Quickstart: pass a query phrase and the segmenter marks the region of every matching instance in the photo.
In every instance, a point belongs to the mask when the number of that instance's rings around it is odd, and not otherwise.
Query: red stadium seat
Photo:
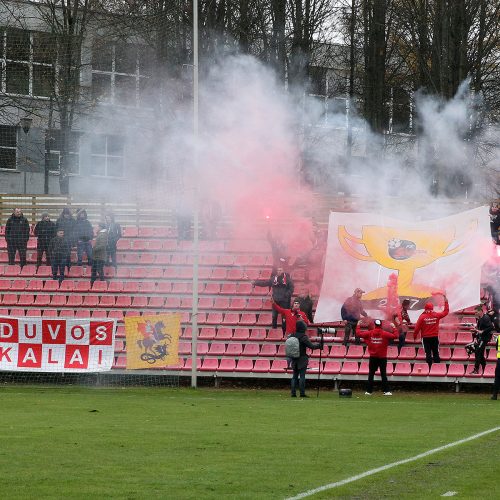
[[[411,347],[406,346],[402,347],[401,351],[398,357],[399,360],[415,360],[416,358],[416,351],[415,347]]]
[[[189,371],[191,371],[192,367],[192,358],[190,357],[188,358],[187,358],[183,367],[182,370]],[[198,370],[200,370],[201,366],[201,360],[198,356],[197,359],[196,365]]]
[[[12,308],[10,312],[10,316],[15,317],[24,317],[25,315],[25,310],[20,308]]]
[[[263,302],[262,298],[249,298],[248,301],[247,308],[251,310],[255,310],[259,311],[263,309]],[[242,300],[246,300],[244,299],[239,299]]]
[[[219,324],[223,323],[223,316],[222,312],[212,312],[207,315],[207,324],[215,324],[219,325]]]
[[[250,326],[256,324],[256,315],[253,313],[243,313],[240,320],[240,324],[246,326]]]
[[[166,299],[164,307],[168,308],[169,309],[176,309],[176,310],[180,309],[180,298],[175,296],[167,296]]]
[[[156,291],[156,286],[154,282],[140,282],[139,287],[139,293],[144,294],[148,294],[155,293]]]
[[[141,266],[145,266],[152,265],[155,263],[155,254],[151,254],[147,253],[149,254],[143,254],[139,255],[138,262]],[[131,277],[133,277],[133,273],[131,271]]]
[[[57,311],[53,309],[45,309],[44,311],[43,309],[42,316],[45,318],[53,318],[58,317]]]
[[[456,341],[455,343],[459,345],[464,345],[469,343],[473,341],[471,332],[458,332],[457,334]]]
[[[236,284],[234,283],[229,283],[225,282],[227,283],[222,283],[221,287],[221,291],[220,293],[228,295],[236,295],[237,293],[236,288]]]
[[[253,371],[253,360],[247,359],[241,359],[237,360],[237,363],[235,371],[240,372],[247,372],[249,373]]]
[[[75,316],[75,311],[72,309],[63,309],[65,310],[61,310],[59,314],[59,317],[70,318],[74,318]]]
[[[393,375],[396,376],[409,376],[411,373],[411,366],[409,362],[399,362],[394,365]]]
[[[52,275],[52,271],[50,266],[40,266],[37,271],[36,274],[38,277],[49,277]]]
[[[205,340],[211,340],[215,339],[216,331],[214,327],[203,327],[202,329],[201,327],[199,334],[199,338]]]
[[[233,340],[249,340],[250,332],[251,331],[247,328],[235,328],[234,331],[233,336]]]
[[[311,353],[311,357],[314,358],[320,358],[318,357],[324,358],[322,359],[328,358],[330,349],[328,345],[324,345],[323,349],[321,351],[318,349],[312,351]]]
[[[52,295],[50,303],[51,307],[58,308],[62,307],[66,305],[66,296],[64,295]]]
[[[267,326],[271,326],[272,324],[272,317],[271,313],[264,312],[260,312],[262,313],[258,314],[258,319],[256,323],[258,325]]]
[[[341,372],[339,373],[349,375],[354,375],[358,373],[358,371],[359,367],[358,362],[350,361],[345,361],[342,366]]]
[[[271,363],[270,372],[273,373],[286,373],[287,363],[288,365],[287,360],[283,359],[279,359],[277,360],[273,360]]]
[[[92,286],[92,292],[97,293],[101,292],[105,292],[107,291],[108,283],[105,281],[95,281]]]
[[[44,291],[57,291],[59,288],[59,282],[56,280],[47,280],[44,285]]]
[[[452,354],[451,359],[453,362],[462,361],[466,361],[470,358],[465,349],[466,348],[457,347],[453,349],[453,353]]]
[[[181,355],[190,355],[191,353],[191,343],[189,342],[179,342],[178,349],[178,354]]]
[[[127,282],[123,282],[123,286],[121,290],[122,293],[131,294],[136,293],[140,292],[139,291],[140,282],[136,281],[125,281]],[[112,285],[113,281],[109,284]]]
[[[139,260],[139,254],[135,253],[119,253],[118,256],[118,262],[120,265],[124,264],[129,265],[134,264],[138,264]]]
[[[34,300],[35,298],[33,294],[23,294],[19,296],[17,303],[20,306],[30,306],[34,304]],[[63,298],[65,299],[64,295]]]
[[[86,295],[83,302],[83,306],[89,308],[93,308],[98,306],[99,298],[97,295]]]
[[[30,265],[25,265],[19,272],[20,275],[23,276],[34,276],[36,273],[36,266],[34,265],[32,265],[28,264]]]
[[[127,295],[119,295],[118,297],[117,295],[115,307],[120,308],[129,308],[131,305],[131,296]]]
[[[243,349],[242,356],[258,357],[259,353],[259,344],[255,343],[256,344],[250,343],[249,344],[245,344]]]
[[[263,344],[259,353],[260,356],[268,356],[272,357],[276,356],[276,345],[272,344]]]
[[[118,252],[121,252],[130,250],[130,240],[122,238],[117,243],[117,248]]]
[[[65,280],[61,283],[60,287],[60,291],[71,292],[73,292],[75,288],[75,281],[71,280]]]
[[[330,353],[330,357],[333,358],[345,358],[346,352],[346,346],[342,345],[333,345],[331,348]]]
[[[434,363],[431,367],[430,371],[429,372],[429,376],[440,377],[445,377],[447,374],[447,365],[443,363],[439,363],[439,364]]]
[[[411,375],[419,377],[428,376],[429,372],[429,368],[427,364],[425,363],[414,363]]]
[[[165,253],[161,253],[156,255],[156,264],[164,267],[168,265],[170,265],[170,255]]]
[[[243,270],[238,268],[233,268],[228,270],[226,279],[231,280],[241,281],[243,278]]]
[[[493,364],[488,364],[485,369],[483,374],[483,378],[494,378],[495,376],[495,372],[496,366]]]
[[[447,361],[451,359],[451,348],[449,347],[440,347],[439,351],[440,353],[440,359],[443,361]]]
[[[148,241],[143,239],[135,239],[131,241],[131,245],[130,245],[132,250],[141,251],[147,251],[148,249]]]
[[[148,297],[144,296],[135,296],[132,298],[132,302],[131,307],[134,308],[139,309],[146,308],[148,303]]]
[[[350,345],[346,354],[346,358],[349,359],[360,359],[362,358],[364,353],[364,349],[362,345]]]
[[[200,297],[198,300],[198,308],[207,310],[212,309],[214,305],[213,302],[214,302],[212,297]]]
[[[34,304],[35,305],[41,307],[46,307],[49,305],[50,301],[50,296],[46,294],[38,294],[35,299]],[[5,305],[5,295],[4,298],[3,302]]]
[[[208,283],[205,285],[204,292],[205,294],[216,295],[220,293],[220,284],[218,283]]]
[[[111,308],[115,306],[115,299],[114,295],[102,295],[99,302],[99,307],[106,308]]]
[[[266,359],[257,359],[254,364],[254,367],[252,371],[255,373],[265,373],[269,372],[270,368],[270,361]]]
[[[225,352],[225,344],[223,343],[218,342],[214,342],[210,345],[209,349],[208,354],[212,356],[223,356]]]
[[[77,292],[89,292],[90,290],[90,282],[86,281],[78,281],[76,283],[74,291]]]
[[[426,359],[425,352],[424,348],[422,347],[416,349],[416,355],[415,359],[420,361]]]
[[[227,356],[241,356],[242,354],[243,348],[243,344],[234,342],[230,342],[227,346],[225,354]]]
[[[236,325],[240,324],[240,315],[237,313],[233,313],[229,312],[224,314],[224,318],[222,322],[223,324],[230,325]]]
[[[441,331],[439,335],[439,338],[440,344],[455,344],[456,335],[456,331]]]
[[[68,295],[67,306],[72,307],[78,307],[82,306],[83,302],[83,296],[79,294],[73,294],[75,293]]]
[[[238,283],[237,288],[237,293],[240,295],[251,295],[253,292],[253,287],[251,283]]]
[[[230,299],[230,304],[226,307],[232,310],[241,310],[245,309],[247,304],[246,305],[247,300],[244,298],[238,297],[234,297]],[[228,300],[229,302],[229,299],[225,299]]]
[[[224,266],[232,266],[234,263],[234,255],[230,254],[221,254],[223,255],[219,255],[219,265]]]
[[[266,330],[262,328],[253,328],[250,333],[250,337],[249,340],[254,341],[260,342],[265,341],[266,337]]]
[[[325,361],[322,373],[325,374],[339,374],[341,369],[341,363],[336,361]]]
[[[0,281],[0,289],[3,290],[7,290],[9,289],[13,291],[24,291],[27,287],[27,281],[24,279],[16,279],[11,284],[10,280],[4,280]]]
[[[145,306],[148,308],[162,309],[164,306],[165,298],[160,296],[153,296],[155,297],[150,297],[148,304]]]
[[[222,372],[231,372],[235,371],[236,367],[236,360],[234,359],[229,358],[225,358],[220,360],[220,362],[218,370]]]
[[[233,332],[232,333],[232,328],[228,328],[224,327],[223,328],[219,328],[216,333],[216,339],[219,340],[231,340]]]
[[[277,342],[282,341],[284,340],[283,336],[283,332],[280,326],[279,328],[275,329],[270,329],[266,338],[267,341],[272,342]]]
[[[196,351],[198,356],[203,356],[207,354],[208,352],[208,343],[206,342],[198,342],[197,345],[197,351]]]
[[[31,279],[28,284],[26,288],[26,290],[31,291],[38,292],[42,290],[43,288],[43,281],[39,279]]]

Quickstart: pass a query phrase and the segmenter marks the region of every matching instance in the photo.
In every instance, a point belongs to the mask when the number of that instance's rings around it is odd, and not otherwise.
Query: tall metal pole
[[[192,286],[193,284],[192,299],[193,299],[191,320],[192,330],[192,357],[191,388],[197,388],[197,353],[198,323],[197,319],[198,311],[198,281],[199,247],[199,215],[198,194],[198,166],[199,156],[198,147],[199,125],[199,90],[198,85],[199,73],[198,50],[198,0],[193,0],[192,4],[193,6],[193,149],[194,185],[193,208],[194,215],[193,218],[193,277]]]

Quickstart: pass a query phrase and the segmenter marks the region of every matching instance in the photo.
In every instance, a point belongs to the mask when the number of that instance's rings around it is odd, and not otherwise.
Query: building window
[[[130,44],[106,44],[97,40],[93,47],[92,58],[92,93],[94,100],[103,102],[135,107],[139,104],[144,105],[149,91],[148,82],[150,78],[152,65],[152,58],[151,51],[146,48]]]
[[[121,136],[107,135],[96,135],[92,137],[91,150],[91,158],[90,175],[113,177],[123,177],[124,173],[124,140]]]
[[[45,157],[50,171],[55,172],[59,172],[60,170],[62,143],[61,131],[56,129],[51,130],[46,130],[45,139]],[[69,131],[68,150],[66,159],[68,172],[75,175],[79,173],[79,160],[80,138],[81,132]]]
[[[16,168],[17,135],[17,127],[0,125],[0,168],[5,169],[15,170]]]
[[[311,66],[309,69],[309,94],[322,96],[326,96],[328,91],[327,86],[327,68],[321,67]]]
[[[2,91],[9,94],[26,95],[37,97],[49,97],[53,92],[55,83],[54,72],[57,50],[56,40],[53,35],[46,33],[33,32],[17,29],[8,29],[0,31],[0,50],[1,56],[0,60],[3,68],[5,68],[5,74],[2,74],[1,85]]]

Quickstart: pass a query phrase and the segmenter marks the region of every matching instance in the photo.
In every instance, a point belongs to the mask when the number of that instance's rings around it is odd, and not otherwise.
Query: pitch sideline
[[[441,451],[479,438],[486,435],[500,430],[500,426],[499,426],[468,437],[427,451],[412,457],[391,463],[342,480],[334,483],[330,483],[304,492],[292,497],[289,497],[285,500],[296,500],[308,497],[317,493],[338,487],[358,480],[394,467],[415,461]]]

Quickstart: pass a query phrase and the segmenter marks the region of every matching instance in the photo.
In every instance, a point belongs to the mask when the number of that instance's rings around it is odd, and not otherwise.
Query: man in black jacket
[[[50,241],[49,250],[52,268],[52,275],[54,280],[58,279],[60,284],[64,280],[65,274],[65,268],[67,264],[71,250],[71,247],[68,241],[65,237],[63,228],[59,228],[55,237]]]
[[[479,374],[479,368],[481,365],[483,373],[486,366],[485,351],[487,345],[491,339],[494,331],[494,326],[489,315],[484,312],[482,305],[476,309],[477,326],[474,329],[476,347],[475,350],[475,361],[474,370],[470,373],[475,374]]]
[[[17,250],[19,253],[20,263],[21,269],[26,263],[26,257],[27,243],[29,239],[30,227],[28,220],[24,217],[20,208],[15,208],[12,214],[7,221],[5,231],[5,238],[7,243],[8,257],[9,265],[14,265],[16,252]]]
[[[51,265],[49,249],[50,241],[56,236],[56,224],[50,220],[50,215],[47,212],[43,213],[40,221],[35,225],[34,234],[37,239],[37,269],[42,263],[43,254],[45,253],[47,266]]]
[[[290,275],[284,272],[283,267],[278,267],[276,273],[273,272],[271,276],[268,280],[256,280],[252,282],[253,286],[264,287],[268,287],[272,289],[272,297],[275,303],[282,308],[286,309],[290,309],[291,305],[291,299],[294,289],[294,285]],[[277,321],[278,313],[274,308],[272,311],[272,328],[277,328]],[[285,335],[286,327],[285,319],[282,315],[282,325],[283,335]]]
[[[81,209],[77,211],[77,216],[74,228],[74,236],[77,246],[77,265],[81,267],[84,251],[86,255],[88,264],[92,265],[92,242],[94,235],[94,231],[92,226],[87,217],[87,213],[85,209]]]
[[[301,321],[297,321],[296,326],[296,332],[292,335],[299,339],[300,356],[297,358],[292,358],[292,365],[293,373],[291,381],[291,397],[296,397],[296,387],[299,386],[300,397],[308,397],[305,393],[305,377],[309,358],[306,351],[306,348],[315,349],[322,349],[323,347],[322,343],[312,343],[306,333],[307,326],[305,322]]]

